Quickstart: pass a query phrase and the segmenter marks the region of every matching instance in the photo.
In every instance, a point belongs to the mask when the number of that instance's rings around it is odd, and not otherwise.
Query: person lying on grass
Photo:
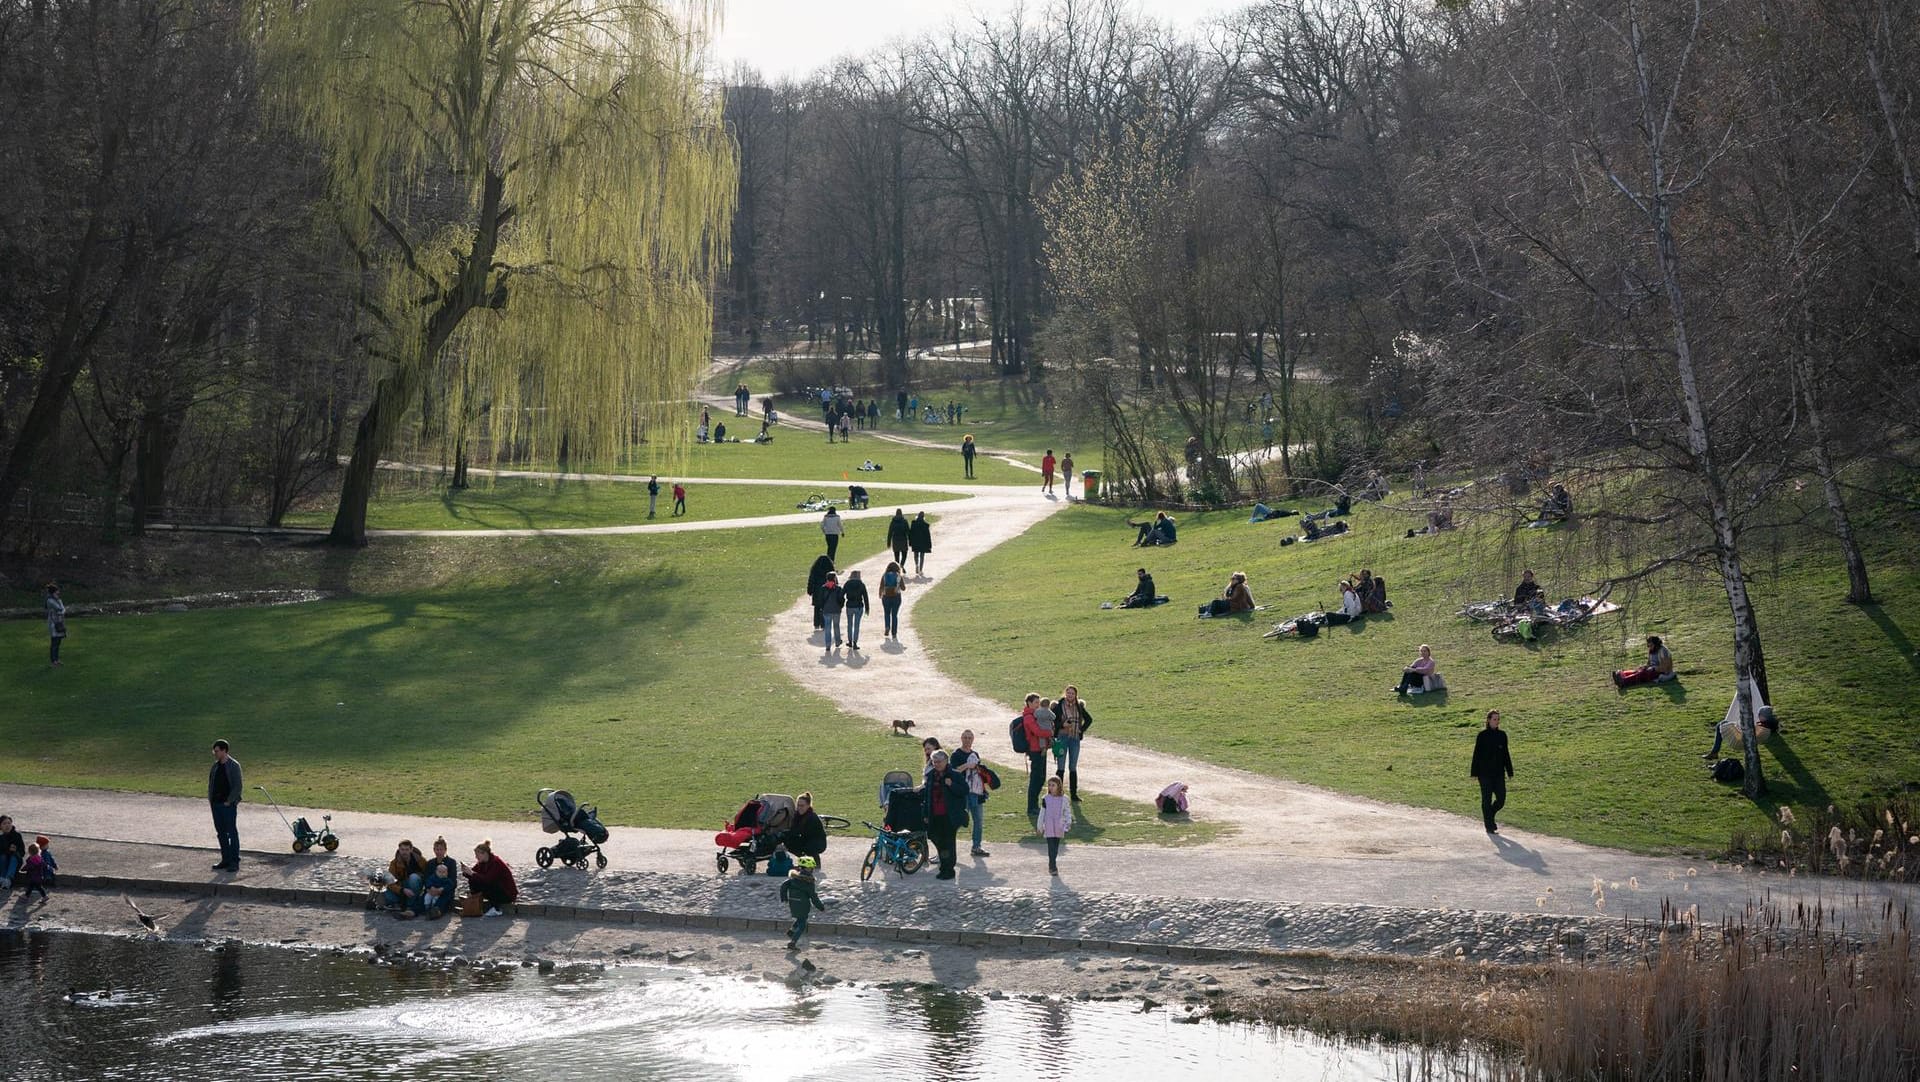
[[[1625,687],[1643,684],[1672,682],[1676,677],[1672,656],[1660,637],[1651,635],[1646,640],[1648,655],[1646,664],[1636,669],[1614,671],[1613,678],[1617,686]]]

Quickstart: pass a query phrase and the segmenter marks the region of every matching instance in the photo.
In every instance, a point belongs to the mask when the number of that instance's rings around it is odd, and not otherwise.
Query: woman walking
[[[1093,719],[1086,702],[1078,697],[1077,688],[1071,684],[1064,689],[1062,698],[1054,704],[1056,719],[1054,746],[1055,778],[1066,777],[1071,802],[1080,802],[1077,790],[1077,768],[1082,738],[1092,725]]]
[[[899,639],[899,628],[898,615],[905,587],[905,576],[898,561],[889,563],[880,583],[880,595],[883,612],[883,638]]]
[[[858,569],[848,572],[848,580],[843,587],[847,645],[850,650],[858,653],[860,629],[865,612],[870,608],[869,594]]]
[[[909,548],[910,526],[902,508],[897,508],[895,514],[889,521],[887,532],[887,540],[892,553],[894,562],[905,565]]]
[[[932,548],[930,524],[923,511],[917,513],[909,528],[909,544],[913,554],[914,574],[916,578],[923,576],[925,558]]]
[[[45,588],[44,606],[50,641],[50,664],[54,667],[61,666],[60,652],[63,641],[67,634],[65,619],[66,607],[60,596],[60,587],[55,583],[48,583]]]
[[[974,464],[977,451],[973,436],[969,434],[963,437],[961,448],[961,454],[963,458],[964,470],[964,478],[969,479],[975,479]]]
[[[1047,845],[1049,871],[1050,875],[1058,875],[1057,860],[1062,841],[1072,824],[1072,814],[1069,801],[1062,792],[1061,781],[1057,776],[1047,780],[1046,793],[1042,798],[1038,825]]]

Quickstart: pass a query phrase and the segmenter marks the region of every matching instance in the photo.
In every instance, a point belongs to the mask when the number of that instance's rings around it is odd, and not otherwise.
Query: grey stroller
[[[581,804],[566,790],[542,789],[537,793],[542,829],[547,833],[562,833],[565,837],[551,847],[542,847],[536,851],[535,859],[540,868],[548,868],[557,860],[570,867],[586,869],[589,858],[594,859],[598,868],[604,869],[609,861],[599,846],[609,838],[609,832],[597,819],[595,807]]]

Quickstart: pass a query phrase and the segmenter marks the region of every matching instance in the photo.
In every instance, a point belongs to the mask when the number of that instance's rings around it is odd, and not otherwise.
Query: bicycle
[[[874,842],[862,862],[860,876],[862,881],[870,880],[876,869],[882,863],[893,866],[901,875],[912,874],[924,867],[928,860],[927,836],[923,831],[897,832],[885,827],[862,821],[863,825],[875,834]]]

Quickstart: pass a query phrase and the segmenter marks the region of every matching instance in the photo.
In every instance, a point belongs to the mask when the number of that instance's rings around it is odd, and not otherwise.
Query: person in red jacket
[[[1041,469],[1043,481],[1041,490],[1046,493],[1052,493],[1056,461],[1052,450],[1048,448],[1041,462]]]
[[[1021,718],[1027,749],[1029,779],[1027,808],[1029,818],[1037,817],[1040,809],[1039,798],[1047,771],[1047,758],[1052,742],[1055,716],[1038,693],[1029,693],[1025,699]]]
[[[517,885],[509,867],[492,853],[490,840],[484,840],[474,848],[475,863],[465,872],[469,890],[483,898],[488,907],[482,916],[497,917],[502,915],[503,907],[512,904],[517,898]]]

